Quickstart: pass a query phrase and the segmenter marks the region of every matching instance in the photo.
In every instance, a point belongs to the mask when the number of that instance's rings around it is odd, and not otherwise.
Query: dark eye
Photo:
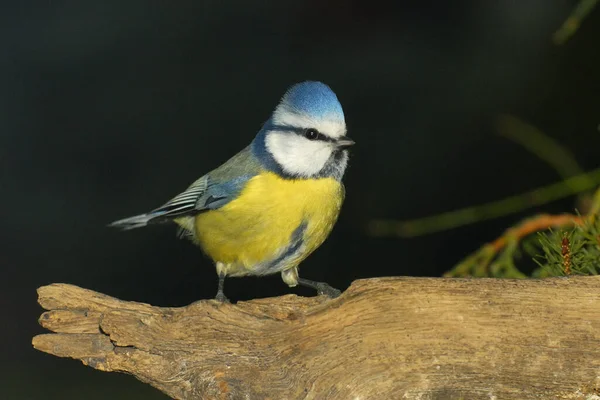
[[[319,138],[320,137],[320,133],[315,129],[313,128],[309,128],[305,130],[304,135],[307,139],[311,140],[315,140]]]

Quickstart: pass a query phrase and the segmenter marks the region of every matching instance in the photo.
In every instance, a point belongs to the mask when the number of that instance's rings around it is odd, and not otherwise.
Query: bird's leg
[[[223,275],[219,275],[218,288],[217,295],[216,293],[215,299],[220,302],[223,303],[229,303],[229,299],[225,296],[224,291],[224,286],[225,276]]]
[[[341,291],[331,286],[324,282],[319,282],[301,278],[298,278],[298,284],[315,289],[320,296],[324,294],[331,298],[335,298],[341,296]]]
[[[216,300],[222,303],[230,303],[229,299],[225,296],[224,291],[224,285],[226,274],[224,270],[225,265],[221,263],[217,263],[217,267],[216,265],[218,276],[218,289],[217,293],[215,297]]]

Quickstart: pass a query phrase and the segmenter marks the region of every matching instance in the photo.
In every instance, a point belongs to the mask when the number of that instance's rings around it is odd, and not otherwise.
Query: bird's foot
[[[226,297],[222,291],[220,291],[216,294],[215,299],[216,300],[221,303],[230,303],[230,300]]]
[[[323,282],[318,282],[316,286],[317,293],[320,295],[325,295],[331,298],[336,298],[340,296],[342,292],[340,290],[333,287]]]
[[[319,295],[326,295],[331,298],[336,298],[340,296],[342,292],[339,290],[331,286],[324,282],[319,282],[301,278],[297,278],[298,284],[315,289]]]

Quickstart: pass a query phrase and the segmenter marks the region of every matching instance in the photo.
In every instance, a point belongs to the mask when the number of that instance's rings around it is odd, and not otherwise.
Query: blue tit
[[[284,282],[292,288],[299,284],[316,289],[318,293],[336,297],[341,292],[323,282],[316,282],[299,277],[298,268],[300,263],[321,245],[330,233],[338,217],[345,193],[344,187],[341,181],[348,162],[348,148],[355,143],[346,136],[346,127],[343,110],[334,92],[322,82],[307,81],[290,87],[250,145],[217,168],[195,181],[184,191],[163,205],[147,213],[116,221],[109,225],[127,230],[152,224],[173,221],[179,225],[180,236],[189,238],[196,244],[214,261],[219,279],[216,300],[227,301],[223,291],[225,277],[258,276],[280,273]]]

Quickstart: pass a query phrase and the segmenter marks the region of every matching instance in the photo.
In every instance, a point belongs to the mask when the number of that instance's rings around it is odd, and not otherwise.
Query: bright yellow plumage
[[[224,264],[224,272],[230,276],[237,276],[255,274],[253,268],[257,265],[277,258],[287,247],[294,232],[302,223],[306,223],[301,250],[279,270],[286,270],[296,266],[321,244],[326,239],[337,219],[344,196],[344,188],[340,182],[332,178],[290,180],[282,178],[273,173],[265,171],[251,178],[237,198],[220,208],[198,214],[195,218],[195,238],[204,250],[213,260]]]

